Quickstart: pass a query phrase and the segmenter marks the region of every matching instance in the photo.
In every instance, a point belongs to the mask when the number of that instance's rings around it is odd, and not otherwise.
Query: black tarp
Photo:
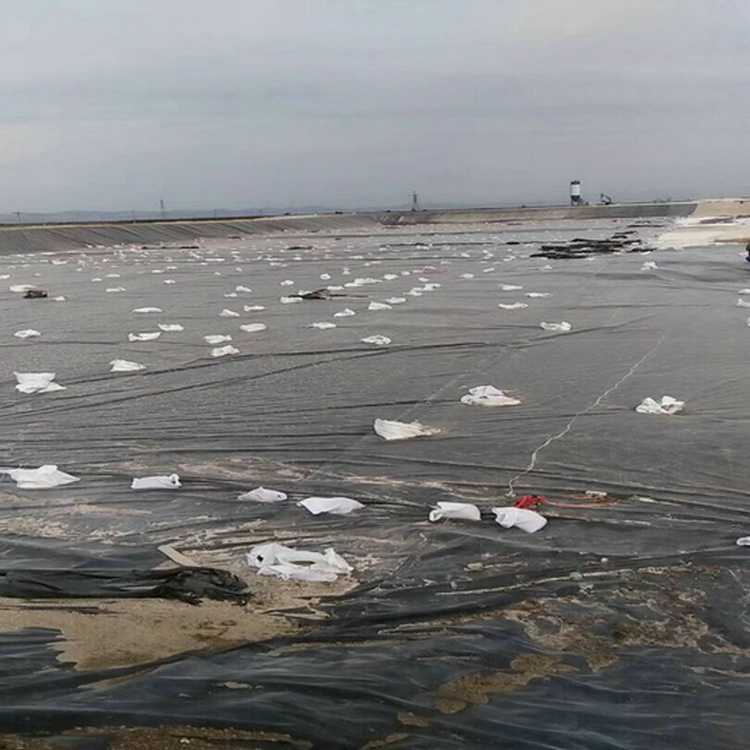
[[[404,228],[346,237],[310,236],[311,250],[290,250],[284,237],[204,243],[198,250],[122,248],[52,256],[9,257],[0,269],[7,285],[32,283],[50,290],[50,300],[24,300],[9,291],[0,297],[4,334],[0,367],[0,465],[32,467],[54,462],[81,482],[46,491],[17,490],[6,476],[0,484],[0,570],[26,576],[60,570],[59,582],[86,572],[147,570],[161,560],[155,546],[168,542],[182,549],[241,557],[253,543],[273,539],[312,550],[332,545],[354,565],[360,587],[323,603],[331,618],[296,636],[240,646],[228,652],[187,654],[150,665],[81,673],[55,657],[58,631],[30,629],[0,634],[0,726],[7,731],[65,731],[74,726],[190,724],[283,732],[321,748],[357,748],[388,739],[392,748],[740,748],[746,743],[748,554],[735,540],[749,533],[747,440],[749,415],[748,314],[737,302],[750,277],[739,246],[605,255],[566,261],[528,257],[540,247],[583,236],[601,240],[629,226],[625,220],[504,227]],[[489,509],[526,492],[545,495],[548,526],[533,536],[495,525]],[[357,278],[381,280],[344,288],[378,301],[405,296],[389,310],[369,311],[364,298],[280,304],[280,296],[321,287],[321,273],[339,287]],[[420,421],[443,431],[435,437],[387,444],[372,432],[374,418]],[[348,517],[310,516],[293,502],[313,494],[357,498],[368,507]],[[427,511],[439,500],[474,502],[484,511],[482,523],[428,523]],[[521,398],[520,406],[484,409],[459,403],[469,387],[488,383]],[[14,372],[54,371],[65,392],[25,396],[14,391]],[[130,477],[174,471],[183,478],[180,491],[136,493],[129,489]],[[667,394],[686,401],[684,413],[671,417],[637,414],[637,403]],[[260,484],[290,493],[290,502],[266,507],[236,500],[238,494]],[[214,359],[203,335],[229,333],[240,354]],[[157,321],[185,326],[152,342],[127,342],[128,332],[156,330]],[[132,375],[109,374],[108,362],[117,356],[143,363],[148,369]],[[547,333],[539,323],[570,321],[571,333]],[[606,505],[579,499],[587,489],[610,493]],[[360,340],[376,333],[393,339],[387,347],[369,347]],[[27,327],[43,332],[38,339],[17,340],[12,333]],[[662,228],[639,226],[644,248]],[[157,317],[131,313],[146,304],[164,309]],[[265,332],[243,333],[239,324],[266,322]],[[333,320],[338,328],[318,331],[308,325]],[[529,307],[506,311],[497,305],[520,301]],[[223,308],[240,312],[240,318],[219,316]],[[347,306],[356,316],[332,317]]]

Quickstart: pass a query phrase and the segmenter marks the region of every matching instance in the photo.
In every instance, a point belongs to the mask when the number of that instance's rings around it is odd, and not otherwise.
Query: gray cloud
[[[565,200],[568,179],[579,177],[593,198],[602,190],[624,200],[750,193],[743,158],[750,146],[750,10],[745,2],[694,0],[415,0],[147,0],[5,0],[4,43],[0,51],[0,147],[0,211],[26,210],[154,208],[162,196],[172,207],[326,204],[336,208],[397,204],[415,187],[427,202],[505,203]]]

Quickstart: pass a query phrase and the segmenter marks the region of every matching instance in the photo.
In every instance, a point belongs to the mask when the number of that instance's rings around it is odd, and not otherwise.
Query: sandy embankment
[[[248,582],[252,598],[243,606],[228,602],[205,600],[198,606],[172,600],[147,598],[105,599],[21,599],[0,598],[0,633],[29,628],[51,628],[61,631],[61,637],[55,644],[60,662],[73,664],[75,668],[84,671],[126,666],[158,660],[189,651],[217,651],[241,644],[299,632],[306,624],[323,621],[327,615],[317,608],[322,598],[343,594],[359,583],[354,577],[344,577],[333,583],[313,583],[290,580],[283,582],[274,577],[258,576],[242,563],[233,564],[210,554],[191,554],[197,563],[229,569]]]
[[[678,220],[673,229],[658,238],[656,245],[661,248],[679,248],[729,243],[736,244],[745,244],[750,242],[750,199],[701,200],[690,217]]]

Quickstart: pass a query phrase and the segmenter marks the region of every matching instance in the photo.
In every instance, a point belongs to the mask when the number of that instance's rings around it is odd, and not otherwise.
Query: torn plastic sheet
[[[73,476],[65,472],[59,470],[56,465],[44,465],[36,469],[25,469],[21,468],[11,469],[6,468],[0,469],[0,473],[7,474],[17,485],[19,489],[49,489],[80,481],[79,478]]]
[[[434,522],[445,519],[446,520],[481,521],[481,514],[479,509],[474,504],[443,501],[437,503],[436,508],[429,513],[429,521]]]
[[[42,335],[41,332],[34,329],[25,329],[15,332],[14,336],[21,339],[25,339],[34,337],[38,337]]]
[[[287,494],[283,492],[267,489],[263,487],[259,487],[238,496],[238,500],[246,500],[264,503],[272,503],[281,502],[287,499]]]
[[[508,303],[510,304],[503,303],[499,303],[498,306],[499,308],[509,310],[524,309],[529,307],[528,303],[519,302],[514,303]]]
[[[309,497],[296,504],[304,508],[314,515],[324,514],[341,515],[347,515],[366,506],[361,502],[346,497]]]
[[[293,579],[311,582],[333,582],[340,576],[350,573],[353,569],[333,548],[328,548],[322,553],[293,549],[277,543],[269,543],[253,547],[246,555],[248,565],[258,568],[257,575],[272,575],[287,580]]]
[[[16,389],[24,394],[46,393],[65,390],[65,387],[54,382],[57,373],[28,373],[14,372],[17,382]]]
[[[263,331],[267,329],[267,325],[263,323],[252,323],[250,324],[240,325],[240,329],[246,332],[250,333]]]
[[[179,332],[184,331],[184,327],[180,324],[165,324],[161,323],[157,325],[162,331],[167,332]]]
[[[441,429],[426,426],[417,421],[406,423],[390,420],[376,419],[373,426],[376,433],[381,437],[388,441],[396,441],[435,435],[440,433]]]
[[[672,415],[677,414],[683,410],[685,403],[684,401],[680,401],[671,396],[665,395],[658,402],[649,396],[640,404],[635,409],[636,412],[644,414]]]
[[[130,372],[139,371],[145,369],[145,365],[140,364],[132,361],[121,359],[115,359],[110,362],[111,368],[110,372]]]
[[[158,307],[152,307],[147,306],[134,309],[132,312],[142,314],[161,313],[164,311]]]
[[[170,475],[157,475],[137,478],[133,478],[131,484],[131,489],[135,490],[176,489],[181,487],[180,477],[174,473]]]
[[[507,396],[503,391],[490,385],[471,387],[468,393],[461,398],[461,403],[469,405],[474,405],[491,407],[520,405],[521,401],[515,398]]]
[[[512,507],[497,507],[492,509],[496,522],[505,528],[511,528],[516,527],[528,533],[534,533],[545,527],[548,521],[545,517],[533,510],[511,506]]]

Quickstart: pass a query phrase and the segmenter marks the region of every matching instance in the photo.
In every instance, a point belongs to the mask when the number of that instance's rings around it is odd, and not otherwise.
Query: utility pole
[[[21,216],[22,212],[18,211],[17,211],[13,213],[16,217],[17,221],[20,225],[21,221]]]
[[[418,196],[417,192],[413,191],[411,198],[411,211],[416,211],[419,209]]]
[[[166,213],[164,201],[162,198],[160,201],[160,210],[161,218],[163,221],[166,217]]]

